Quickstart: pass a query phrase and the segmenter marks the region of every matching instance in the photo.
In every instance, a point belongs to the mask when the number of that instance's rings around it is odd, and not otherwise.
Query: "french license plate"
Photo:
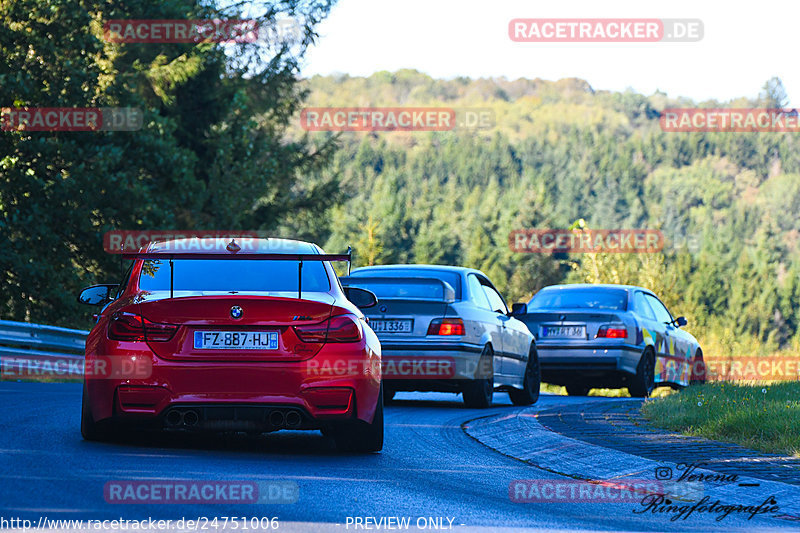
[[[376,333],[411,333],[413,328],[413,320],[409,319],[370,319],[369,324]]]
[[[540,338],[586,338],[585,326],[581,325],[582,326],[542,326],[540,330]]]
[[[231,349],[254,350],[278,350],[278,332],[274,331],[194,331],[194,349]]]

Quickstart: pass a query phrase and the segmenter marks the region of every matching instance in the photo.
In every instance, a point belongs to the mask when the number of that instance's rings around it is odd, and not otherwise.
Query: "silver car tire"
[[[464,404],[468,407],[473,408],[486,408],[491,406],[493,397],[494,387],[493,350],[491,346],[487,344],[484,348],[479,359],[478,369],[488,369],[489,377],[480,379],[474,379],[466,382],[462,391]]]

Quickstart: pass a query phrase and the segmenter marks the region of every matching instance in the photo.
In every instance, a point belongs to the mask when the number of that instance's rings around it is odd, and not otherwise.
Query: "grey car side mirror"
[[[512,309],[510,313],[510,316],[514,316],[526,314],[527,310],[527,305],[524,303],[515,303],[512,305]]]

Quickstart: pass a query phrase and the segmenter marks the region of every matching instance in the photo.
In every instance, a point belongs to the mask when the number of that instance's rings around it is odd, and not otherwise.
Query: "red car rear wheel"
[[[384,434],[383,391],[383,385],[381,384],[380,392],[377,397],[377,402],[374,417],[371,423],[360,421],[353,423],[347,423],[335,426],[333,433],[334,439],[339,450],[353,452],[376,452],[381,450],[383,446]]]

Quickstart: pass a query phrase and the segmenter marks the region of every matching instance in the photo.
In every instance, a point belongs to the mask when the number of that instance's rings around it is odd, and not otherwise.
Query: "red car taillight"
[[[626,327],[622,324],[608,324],[600,327],[596,336],[596,338],[627,338],[627,331]]]
[[[166,324],[155,323],[143,317],[132,313],[122,312],[117,312],[111,318],[108,328],[108,338],[113,340],[128,341],[169,341],[178,329],[178,326]]]
[[[340,343],[353,342],[357,342],[362,339],[361,330],[357,322],[357,317],[350,315],[339,315],[331,318],[321,323],[301,326],[294,326],[294,330],[301,341],[309,343],[317,343],[336,342]]]
[[[465,329],[463,320],[459,318],[443,318],[441,319],[436,319],[432,320],[427,331],[427,335],[465,335]]]

